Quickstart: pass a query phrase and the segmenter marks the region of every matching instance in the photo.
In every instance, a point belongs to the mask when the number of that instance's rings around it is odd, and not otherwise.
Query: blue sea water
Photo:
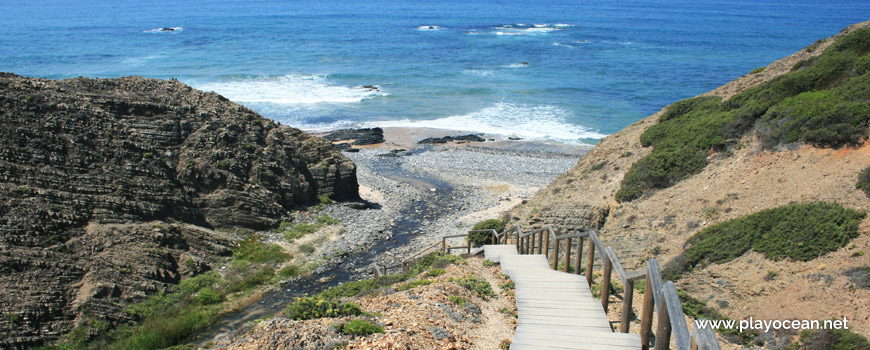
[[[355,126],[420,126],[476,131],[572,143],[593,143],[677,100],[702,93],[841,30],[849,24],[869,19],[870,1],[747,0],[588,0],[517,1],[513,0],[375,1],[325,0],[320,1],[230,0],[156,1],[52,0],[24,1],[0,0],[0,71],[48,78],[141,76],[178,79],[200,89],[217,92],[282,123],[310,130]],[[174,31],[154,30],[174,26]]]

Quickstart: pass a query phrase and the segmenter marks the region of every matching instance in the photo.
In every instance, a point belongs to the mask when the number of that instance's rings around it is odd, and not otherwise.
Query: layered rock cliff
[[[359,198],[355,166],[328,142],[273,122],[214,93],[204,93],[179,82],[139,78],[44,80],[4,73],[0,75],[0,297],[0,348],[25,347],[58,337],[84,319],[115,321],[125,318],[122,308],[129,302],[178,282],[180,278],[210,269],[216,257],[229,255],[232,241],[215,230],[236,227],[260,229],[275,225],[293,209],[315,202],[322,194],[338,200]]]
[[[618,203],[615,196],[630,168],[652,152],[653,147],[643,147],[640,136],[667,112],[666,108],[602,140],[595,148],[580,159],[575,167],[511,212],[515,222],[532,227],[550,223],[562,230],[591,228],[599,231],[602,241],[614,248],[627,270],[639,270],[646,259],[656,257],[664,263],[682,254],[690,238],[705,227],[766,209],[798,202],[827,201],[862,210],[869,210],[867,195],[856,188],[857,174],[870,165],[870,142],[837,148],[823,147],[794,143],[771,148],[759,140],[757,132],[749,132],[733,141],[734,146],[725,151],[710,149],[704,169],[668,187],[648,191],[635,200]],[[730,262],[706,266],[682,277],[677,284],[679,288],[717,308],[733,319],[825,319],[846,317],[855,322],[854,332],[870,336],[870,285],[866,275],[861,275],[860,271],[870,271],[870,256],[864,254],[870,247],[870,223],[864,219],[858,237],[843,248],[806,262],[788,260],[773,261],[756,252],[750,252]],[[857,29],[870,27],[870,21],[848,27],[833,37],[821,40],[792,55],[736,79],[704,95],[721,97],[723,101],[794,70],[797,63],[821,55],[836,41]]]

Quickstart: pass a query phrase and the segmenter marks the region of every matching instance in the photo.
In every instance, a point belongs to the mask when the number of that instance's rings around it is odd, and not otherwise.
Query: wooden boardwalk
[[[584,275],[571,274],[552,270],[545,255],[518,255],[516,245],[484,245],[484,252],[486,259],[500,263],[502,272],[510,277],[515,284],[518,324],[510,349],[641,349],[640,335],[627,333],[614,333],[600,302],[593,297]]]

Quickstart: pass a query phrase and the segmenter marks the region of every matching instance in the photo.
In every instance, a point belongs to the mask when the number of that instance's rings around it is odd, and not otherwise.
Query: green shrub
[[[464,264],[466,263],[465,259],[459,256],[447,254],[443,254],[439,252],[434,252],[426,255],[419,259],[409,267],[408,271],[412,276],[419,274],[432,268],[443,268],[452,264]]]
[[[765,210],[739,218],[726,221],[701,230],[688,241],[691,245],[685,252],[687,265],[692,266],[701,262],[718,263],[727,262],[742,255],[750,249],[763,253],[768,259],[779,260],[787,258],[802,261],[808,261],[844,246],[858,235],[858,226],[865,216],[864,212],[849,209],[835,203],[817,202],[805,204],[794,204]]]
[[[791,349],[800,350],[831,349],[832,350],[870,350],[870,342],[864,337],[849,330],[841,329],[834,329],[832,330],[805,330],[800,333],[800,339],[801,345],[795,346]]]
[[[333,225],[337,224],[341,221],[339,220],[331,217],[325,214],[324,214],[319,217],[318,216],[317,222],[320,224],[329,225]]]
[[[302,272],[300,267],[296,265],[288,265],[278,271],[278,275],[285,278],[295,277],[299,275]]]
[[[454,295],[448,295],[448,300],[452,303],[462,307],[463,306],[467,303],[466,299],[460,296]]]
[[[254,263],[274,263],[284,261],[290,256],[281,247],[275,244],[267,244],[261,241],[261,235],[251,234],[241,241],[237,247],[233,251],[233,258],[248,261]]]
[[[471,230],[486,230],[493,229],[497,232],[502,232],[505,228],[506,222],[496,219],[489,219],[475,224]],[[490,244],[492,240],[492,236],[490,232],[477,232],[470,234],[469,239],[474,247],[479,247],[485,244]]]
[[[298,247],[299,251],[305,254],[309,254],[313,253],[316,249],[315,248],[312,244],[303,244]]]
[[[319,226],[315,224],[303,223],[298,224],[294,225],[283,231],[283,235],[288,241],[297,239],[309,234],[316,232],[319,228]]]
[[[710,307],[704,302],[692,297],[682,290],[678,290],[678,295],[681,302],[684,314],[696,320],[702,318],[710,320],[727,320],[730,319],[716,310]],[[736,329],[722,328],[715,330],[730,340],[738,342],[745,345],[750,345],[753,339],[759,336],[757,332],[750,330],[740,332]]]
[[[861,171],[858,176],[858,180],[856,184],[856,188],[865,192],[870,197],[870,166]]]
[[[837,147],[857,144],[866,137],[870,120],[870,88],[870,61],[866,43],[870,41],[870,29],[860,29],[840,39],[820,56],[797,64],[793,71],[750,89],[723,102],[717,97],[699,97],[680,101],[669,106],[658,122],[643,133],[640,140],[643,147],[653,147],[652,152],[634,164],[626,174],[615,197],[620,203],[635,200],[648,190],[668,187],[685,178],[699,172],[706,166],[709,153],[726,151],[730,145],[735,147],[737,139],[756,126],[763,144],[770,147],[783,143],[800,142],[809,143],[819,147]]]
[[[483,262],[483,266],[487,267],[491,267],[499,265],[499,263],[491,261],[487,259],[486,258]]]
[[[241,278],[231,281],[227,287],[227,292],[232,293],[252,289],[270,282],[274,279],[275,275],[274,269],[268,266],[264,266],[252,273],[248,273],[242,276]]]
[[[397,290],[402,291],[408,290],[417,287],[431,284],[435,282],[434,280],[424,279],[420,279],[422,280],[414,280],[407,283],[401,285],[397,287]]]
[[[425,273],[426,278],[427,277],[436,277],[441,275],[445,273],[446,271],[443,269],[437,268],[433,268],[429,270]]]
[[[500,288],[504,290],[511,290],[515,289],[515,284],[513,281],[509,281],[500,285]]]
[[[321,194],[323,195],[319,195],[318,198],[319,203],[325,205],[329,205],[333,203],[332,199],[327,195],[325,194]]]
[[[354,297],[370,291],[387,287],[406,280],[412,275],[408,274],[393,274],[370,279],[348,282],[328,289],[318,294],[319,297],[333,299],[331,298]]]
[[[219,303],[224,300],[224,295],[215,289],[210,287],[205,287],[197,294],[196,298],[199,303],[203,305],[210,305]]]
[[[294,302],[288,305],[286,312],[288,318],[296,320],[303,320],[321,318],[326,318],[350,316],[357,316],[363,313],[358,306],[352,302],[344,303],[337,301],[320,297],[297,297]]]
[[[366,320],[352,320],[341,325],[338,328],[342,331],[340,332],[350,335],[365,336],[377,333],[383,333],[384,329],[383,327],[372,323]]]
[[[494,293],[490,284],[487,280],[473,275],[467,275],[460,279],[454,279],[459,285],[471,291],[476,293],[479,297],[484,298],[490,297],[494,295]]]
[[[767,67],[761,66],[763,67],[758,67],[754,69],[749,73],[751,74],[755,74],[763,72],[766,68]]]

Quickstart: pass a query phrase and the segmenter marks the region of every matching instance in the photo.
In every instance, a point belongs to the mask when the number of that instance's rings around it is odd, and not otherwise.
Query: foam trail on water
[[[494,105],[469,114],[452,116],[429,120],[401,120],[364,123],[370,127],[376,126],[383,127],[407,127],[412,128],[421,127],[483,133],[496,135],[515,136],[533,140],[548,140],[576,144],[582,143],[581,139],[600,139],[607,136],[593,130],[566,122],[569,112],[554,106],[532,106],[508,103],[496,103]]]
[[[356,103],[368,98],[388,95],[378,89],[369,88],[360,86],[354,87],[333,84],[329,80],[327,75],[297,75],[293,74],[275,77],[250,77],[205,83],[194,87],[203,90],[216,92],[235,102],[250,103],[297,104],[330,103]]]

